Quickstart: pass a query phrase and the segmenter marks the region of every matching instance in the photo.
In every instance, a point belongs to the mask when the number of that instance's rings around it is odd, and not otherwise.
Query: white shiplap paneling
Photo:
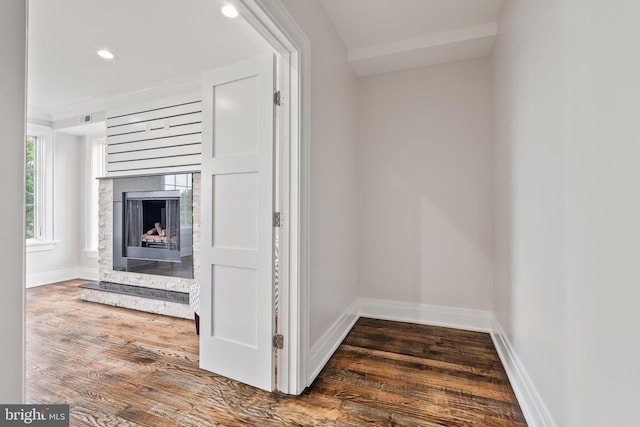
[[[159,129],[153,129],[119,135],[109,136],[109,145],[112,145],[128,143],[139,141],[161,139],[173,136],[195,134],[201,134],[201,123],[196,123],[185,125],[170,125],[169,119],[167,119],[167,126]]]
[[[140,111],[133,111],[130,113],[112,116],[107,116],[107,127],[115,127],[135,123],[144,122],[187,114],[197,112],[201,112],[201,100],[195,100],[190,102],[186,102],[179,104],[172,105],[164,104],[160,100],[158,103],[158,108],[153,108]]]
[[[156,169],[166,167],[174,167],[183,166],[186,168],[201,164],[201,154],[189,155],[177,157],[168,157],[158,158],[116,162],[107,165],[107,173],[114,171],[131,171],[132,173],[136,171],[149,173]]]
[[[187,171],[199,171],[201,162],[202,102],[198,99],[165,99],[136,108],[107,113],[107,147],[106,152],[107,176],[138,175],[157,173]]]
[[[137,132],[142,132],[146,131],[148,126],[152,130],[160,129],[164,128],[167,122],[166,119],[159,119],[143,122],[136,122],[129,124],[114,126],[107,129],[107,136],[113,136]],[[172,117],[168,119],[170,126],[176,126],[200,123],[202,119],[202,115],[199,111],[195,113],[187,114]]]

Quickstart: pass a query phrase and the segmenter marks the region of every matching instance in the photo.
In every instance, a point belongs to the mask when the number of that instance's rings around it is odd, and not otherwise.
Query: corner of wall
[[[497,352],[505,370],[515,394],[529,427],[557,427],[555,423],[529,375],[504,331],[500,323],[494,315],[491,330],[491,337]]]
[[[358,300],[360,316],[384,320],[389,320],[454,328],[483,332],[491,332],[491,313],[487,311],[408,302],[365,298]]]
[[[355,324],[359,317],[359,306],[357,301],[348,307],[320,338],[317,342],[310,347],[308,368],[309,376],[307,383],[307,387],[313,382]]]

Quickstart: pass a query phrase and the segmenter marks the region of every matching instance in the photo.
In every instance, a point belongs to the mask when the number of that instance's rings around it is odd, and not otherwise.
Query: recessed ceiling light
[[[235,18],[240,14],[234,6],[229,4],[222,7],[221,11],[223,15],[229,18]]]
[[[104,49],[97,51],[97,55],[105,59],[114,59],[115,57],[115,56],[111,51]]]

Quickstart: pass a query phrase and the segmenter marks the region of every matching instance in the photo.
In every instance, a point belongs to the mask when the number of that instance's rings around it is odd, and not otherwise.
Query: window
[[[192,185],[192,178],[191,174],[178,174],[174,175],[165,175],[165,190],[180,190],[180,210],[181,226],[191,227],[193,214],[192,209],[193,198]]]
[[[26,141],[26,226],[25,234],[27,239],[34,239],[37,235],[36,207],[37,191],[38,189],[36,185],[37,180],[36,173],[36,158],[37,136],[27,136]]]
[[[52,249],[55,242],[53,238],[53,211],[52,207],[53,185],[53,139],[50,129],[42,126],[28,125],[27,137],[25,143],[25,169],[26,173],[25,180],[25,197],[26,203],[25,234],[27,245],[27,252],[46,250]]]
[[[99,219],[99,181],[97,178],[104,176],[105,170],[105,142],[104,138],[98,138],[91,140],[89,140],[87,147],[87,189],[86,224],[85,255],[90,258],[98,258]]]

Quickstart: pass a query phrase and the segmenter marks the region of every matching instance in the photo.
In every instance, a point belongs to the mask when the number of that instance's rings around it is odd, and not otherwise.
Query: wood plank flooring
[[[193,322],[81,301],[78,286],[84,281],[71,281],[27,290],[27,403],[69,403],[72,426],[449,426],[527,426],[488,334],[388,321],[360,319],[314,383],[300,397],[265,392],[198,369],[198,340]]]

